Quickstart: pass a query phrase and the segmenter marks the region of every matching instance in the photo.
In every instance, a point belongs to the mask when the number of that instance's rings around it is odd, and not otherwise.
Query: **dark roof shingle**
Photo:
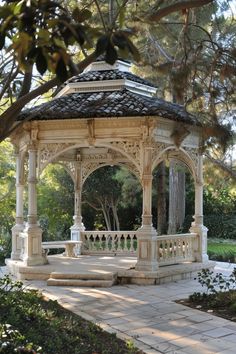
[[[58,91],[70,83],[87,82],[110,80],[126,79],[134,82],[153,87],[155,88],[156,86],[148,81],[140,77],[129,72],[121,71],[117,69],[113,69],[115,70],[92,71],[90,71],[74,76],[66,81],[60,88]]]
[[[197,125],[200,124],[196,117],[188,113],[184,108],[184,107],[177,104],[170,103],[155,97],[148,97],[132,92],[126,89],[116,91],[84,93],[73,93],[53,99],[53,100],[23,111],[19,116],[18,120],[23,120],[27,118],[29,120],[46,120],[92,118],[107,117],[123,117],[146,116],[158,116],[176,121]]]

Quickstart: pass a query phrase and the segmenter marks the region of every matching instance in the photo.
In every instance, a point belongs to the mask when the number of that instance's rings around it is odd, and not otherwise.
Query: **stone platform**
[[[25,266],[22,261],[18,261],[7,259],[6,264],[10,273],[14,275],[17,279],[24,280],[46,280],[48,285],[61,286],[79,286],[102,287],[108,287],[117,284],[155,285],[183,279],[189,279],[195,276],[197,272],[204,268],[214,268],[215,263],[211,261],[207,263],[189,262],[168,266],[161,267],[155,272],[144,272],[135,270],[135,265],[137,261],[136,257],[104,256],[79,256],[75,258],[64,257],[63,255],[53,255],[48,257],[49,264],[38,266]]]

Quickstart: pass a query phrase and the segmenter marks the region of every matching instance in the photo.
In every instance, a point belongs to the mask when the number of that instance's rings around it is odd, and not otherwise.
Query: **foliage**
[[[216,314],[222,317],[235,321],[236,307],[236,267],[229,276],[223,276],[222,273],[215,273],[209,269],[205,269],[198,273],[197,278],[199,282],[207,291],[201,292],[196,292],[189,296],[189,303],[187,302],[186,304],[202,310],[214,312]]]
[[[11,237],[8,235],[0,235],[0,266],[5,264],[5,259],[10,257],[11,251]]]
[[[43,230],[43,240],[53,240],[68,239],[70,232],[70,228],[72,224],[72,217],[74,213],[74,189],[72,180],[68,173],[59,165],[51,165],[46,168],[43,174],[38,187],[38,213],[41,226]]]
[[[141,353],[130,345],[116,338],[115,334],[108,334],[94,324],[89,322],[74,314],[64,309],[55,301],[45,299],[37,292],[24,289],[21,282],[12,282],[9,276],[5,276],[0,282],[0,316],[2,324],[0,328],[2,328],[2,336],[8,335],[8,341],[16,346],[23,345],[34,348],[35,352],[46,354],[51,354],[55,353],[60,354],[76,354],[105,353],[109,354],[118,353],[116,354]],[[9,330],[10,332],[3,334],[3,330]],[[13,353],[14,351],[9,352],[3,350],[3,353]],[[27,353],[27,351],[18,351],[21,353]],[[33,353],[33,351],[28,351],[28,353]],[[11,327],[6,326],[10,323]]]
[[[232,272],[229,277],[224,277],[222,273],[215,273],[215,272],[208,269],[204,269],[200,272],[197,273],[197,277],[198,281],[201,285],[201,286],[206,288],[206,294],[215,294],[222,291],[228,291],[236,288],[236,267]]]

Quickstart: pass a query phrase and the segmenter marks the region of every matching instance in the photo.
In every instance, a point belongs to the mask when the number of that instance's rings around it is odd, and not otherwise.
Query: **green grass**
[[[210,259],[220,261],[228,262],[232,262],[232,263],[236,262],[236,243],[227,241],[214,241],[208,240],[208,254]]]
[[[23,290],[21,282],[13,283],[8,276],[0,280],[0,353],[11,353],[16,352],[50,354],[90,354],[94,353],[99,354],[140,354],[143,352],[134,348],[131,342],[127,343],[117,338],[115,334],[110,334],[104,331],[98,326],[63,308],[55,301],[46,299],[34,291]],[[14,348],[23,347],[29,346],[34,350],[22,351],[15,351]],[[12,326],[6,328],[6,323]],[[42,348],[37,350],[40,346]]]

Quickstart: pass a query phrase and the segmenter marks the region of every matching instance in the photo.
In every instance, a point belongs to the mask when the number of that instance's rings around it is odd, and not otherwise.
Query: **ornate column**
[[[71,230],[71,240],[76,241],[82,241],[81,238],[81,232],[85,230],[84,223],[83,225],[82,218],[81,208],[82,198],[82,161],[79,159],[76,163],[75,177],[74,186],[74,217],[73,215],[74,225],[70,228]],[[79,245],[76,250],[76,254],[81,254],[81,248]]]
[[[199,155],[198,159],[197,174],[197,178],[195,182],[195,210],[194,221],[191,226],[190,231],[198,234],[198,240],[197,244],[195,248],[195,253],[196,261],[201,262],[207,262],[209,258],[207,254],[207,233],[208,229],[203,225],[203,160],[202,155]]]
[[[152,227],[152,148],[149,146],[144,146],[143,153],[143,172],[142,176],[143,194],[143,204],[142,225],[137,234],[138,236],[137,265],[136,263],[135,269],[139,271],[155,271],[158,269],[157,254],[157,234],[156,230]]]
[[[20,234],[24,229],[23,203],[24,183],[24,154],[21,152],[17,152],[16,155],[16,211],[15,224],[12,229],[12,246],[11,259],[15,260],[19,260],[20,259],[21,249],[21,243]]]
[[[46,258],[43,253],[42,248],[42,230],[39,225],[37,219],[37,189],[36,166],[37,149],[34,145],[30,145],[28,149],[29,158],[28,163],[29,167],[28,180],[28,213],[26,226],[23,233],[21,234],[23,247],[22,248],[21,258],[27,266],[36,265],[41,265],[47,263]]]

